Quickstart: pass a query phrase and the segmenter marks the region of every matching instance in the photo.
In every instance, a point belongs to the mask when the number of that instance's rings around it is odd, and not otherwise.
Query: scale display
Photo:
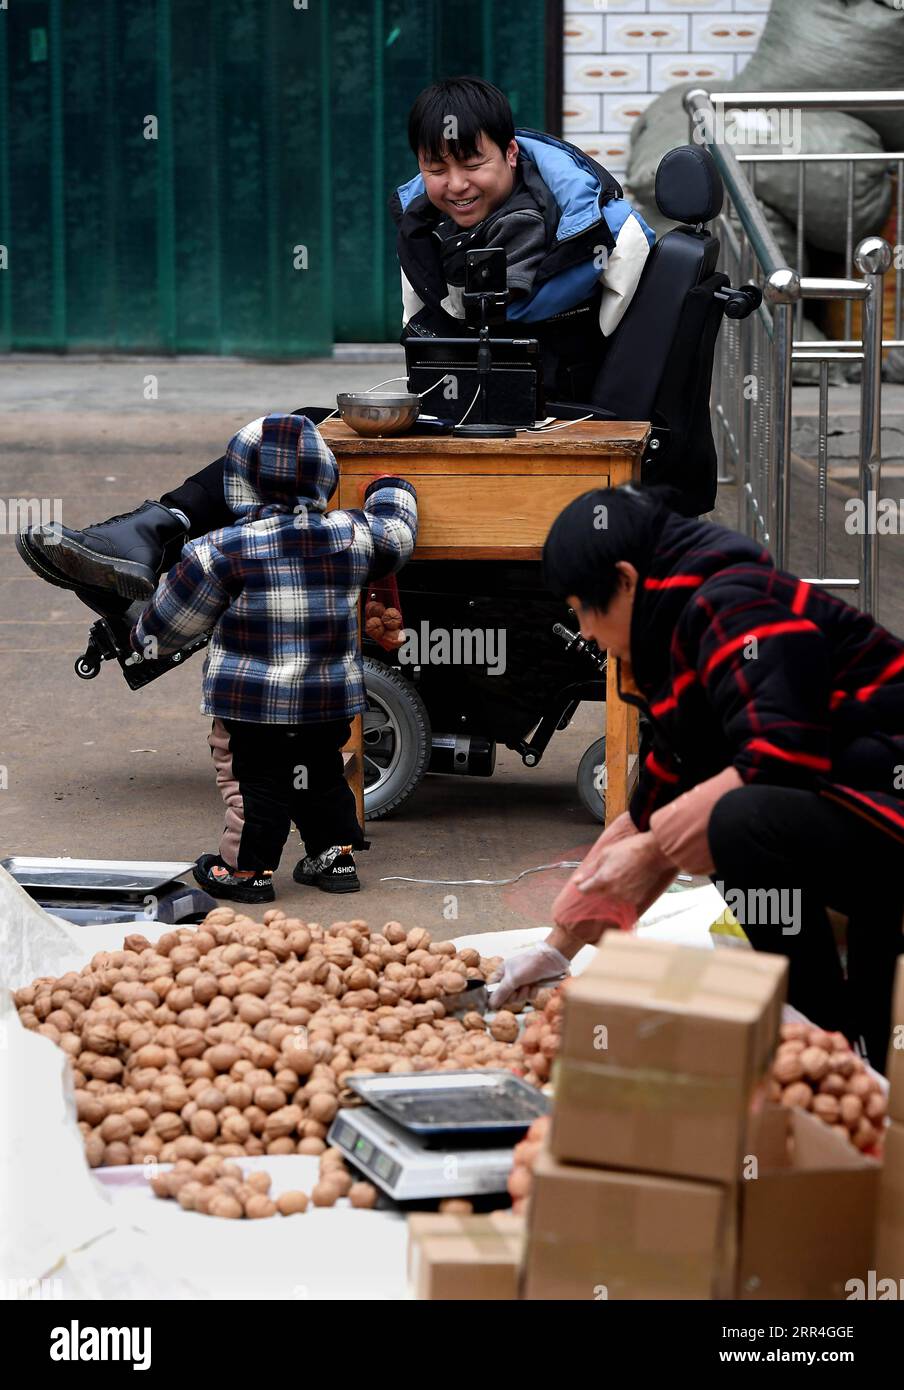
[[[362,1075],[349,1077],[349,1084],[366,1103],[339,1111],[327,1139],[389,1196],[398,1201],[468,1197],[505,1192],[513,1161],[513,1148],[536,1118],[548,1112],[550,1102],[541,1092],[508,1071],[491,1069]]]
[[[512,1147],[482,1147],[429,1148],[418,1138],[368,1106],[341,1111],[331,1126],[327,1143],[340,1149],[376,1185],[396,1201],[444,1199],[505,1192],[513,1161]]]

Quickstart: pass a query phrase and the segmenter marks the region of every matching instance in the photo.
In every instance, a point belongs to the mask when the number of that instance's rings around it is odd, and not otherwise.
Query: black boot
[[[28,564],[50,582],[66,586],[111,590],[130,600],[145,600],[153,594],[160,572],[174,562],[188,537],[184,525],[168,508],[155,501],[146,501],[138,509],[81,530],[72,530],[56,523],[27,531],[18,549]]]
[[[65,589],[73,590],[78,588],[76,582],[66,574],[55,567],[50,561],[47,555],[35,549],[34,540],[37,533],[33,528],[25,532],[17,532],[15,540],[16,548],[20,556],[33,572],[50,584]]]

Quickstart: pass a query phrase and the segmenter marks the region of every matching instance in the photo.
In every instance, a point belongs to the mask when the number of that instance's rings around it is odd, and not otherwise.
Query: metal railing
[[[721,481],[738,484],[738,529],[768,544],[780,567],[788,566],[790,537],[793,364],[798,361],[819,365],[819,402],[816,471],[816,572],[811,581],[829,588],[855,590],[861,607],[875,614],[878,604],[878,539],[874,525],[861,529],[858,577],[827,577],[828,447],[829,364],[834,361],[860,362],[859,493],[866,517],[871,517],[870,494],[878,498],[881,478],[881,366],[883,350],[902,347],[902,266],[896,267],[895,338],[882,341],[884,278],[892,263],[892,250],[883,238],[871,235],[853,247],[855,164],[868,160],[897,166],[896,244],[904,241],[904,153],[854,154],[737,153],[724,138],[724,114],[734,109],[750,111],[904,109],[904,94],[897,92],[713,92],[693,88],[685,97],[693,141],[706,141],[725,185],[726,203],[717,222],[721,246],[720,266],[736,284],[753,279],[763,290],[763,302],[749,321],[724,320],[713,376],[712,410]],[[806,212],[807,169],[811,164],[847,166],[846,231],[846,278],[802,276]],[[790,267],[771,230],[756,195],[756,166],[780,161],[798,168],[796,246],[797,268]],[[803,339],[804,300],[845,301],[845,338],[822,342]],[[862,304],[861,339],[852,337],[853,304]]]

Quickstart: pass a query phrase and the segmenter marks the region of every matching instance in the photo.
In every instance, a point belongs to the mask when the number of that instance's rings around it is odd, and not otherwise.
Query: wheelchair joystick
[[[763,296],[761,289],[754,284],[748,283],[736,289],[728,288],[716,292],[714,298],[725,302],[725,313],[726,317],[737,320],[746,318],[758,308],[762,302]]]

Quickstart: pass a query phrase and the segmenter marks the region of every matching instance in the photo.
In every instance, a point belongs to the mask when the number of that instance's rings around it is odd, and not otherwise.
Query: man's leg
[[[883,831],[815,793],[784,787],[747,786],[728,793],[715,806],[710,823],[709,842],[716,868],[713,877],[738,915],[745,917],[744,929],[755,948],[785,955],[789,958],[789,1002],[823,1028],[842,1031],[853,1041],[865,1040],[871,1065],[884,1070],[895,960],[904,948],[904,846]],[[848,917],[846,979],[826,909],[831,908]]]
[[[24,561],[44,579],[60,587],[91,589],[116,593],[129,600],[147,600],[155,590],[159,574],[174,564],[185,541],[232,523],[233,517],[224,495],[223,477],[225,458],[215,460],[157,501],[148,500],[135,510],[76,531],[56,524],[32,529],[17,538],[17,547]],[[332,412],[326,407],[303,407],[291,413],[307,415],[316,425]]]
[[[187,539],[194,539],[232,523],[234,516],[227,504],[224,493],[224,477],[225,455],[212,462],[195,474],[186,479],[174,489],[161,496],[160,503],[168,509],[182,515],[188,522]]]

